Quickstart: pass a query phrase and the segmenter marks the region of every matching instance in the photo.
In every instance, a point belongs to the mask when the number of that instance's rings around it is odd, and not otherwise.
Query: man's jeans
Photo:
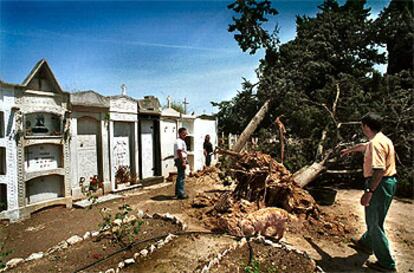
[[[387,268],[395,268],[395,262],[390,253],[389,244],[384,228],[384,222],[389,208],[397,187],[397,181],[395,177],[384,177],[375,191],[368,207],[365,207],[365,215],[367,227],[367,231],[361,236],[360,243],[361,243],[368,248],[372,249],[380,265]]]
[[[177,168],[177,176],[175,188],[175,196],[179,198],[185,197],[185,191],[184,187],[185,181],[185,167],[184,169],[182,160],[179,159],[175,159],[175,165]]]

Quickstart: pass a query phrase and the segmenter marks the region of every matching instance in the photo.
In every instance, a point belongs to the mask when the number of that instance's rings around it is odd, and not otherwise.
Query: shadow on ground
[[[352,255],[345,257],[332,257],[315,243],[313,242],[311,238],[305,238],[308,242],[318,253],[322,258],[319,260],[315,260],[318,266],[319,266],[326,272],[345,272],[349,273],[370,272],[374,272],[376,271],[371,271],[365,267],[363,267],[364,264],[369,257],[369,255],[361,252],[356,253]]]
[[[151,200],[158,201],[167,201],[176,200],[176,197],[173,195],[159,195],[151,197]]]

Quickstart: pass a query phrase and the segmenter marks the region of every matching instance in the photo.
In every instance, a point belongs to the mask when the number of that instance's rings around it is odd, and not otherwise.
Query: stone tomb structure
[[[168,177],[170,173],[175,173],[176,169],[174,163],[174,145],[175,141],[178,136],[178,129],[184,127],[188,130],[188,135],[186,141],[188,152],[189,167],[186,172],[202,170],[205,164],[205,159],[203,151],[203,145],[205,137],[208,133],[210,136],[210,141],[215,148],[218,144],[218,138],[217,134],[218,130],[217,121],[215,117],[206,115],[201,116],[187,115],[182,114],[171,108],[162,109],[160,126],[161,142],[161,152],[162,174],[164,177]],[[212,164],[216,164],[217,160],[213,155],[212,160]]]
[[[8,87],[14,90],[15,101],[12,112],[14,125],[9,125],[14,128],[12,134],[8,129],[9,139],[14,139],[16,146],[10,145],[7,152],[12,159],[15,148],[16,162],[15,177],[10,176],[7,182],[11,184],[9,188],[16,188],[12,184],[17,183],[17,192],[10,191],[9,199],[13,200],[17,199],[17,206],[13,205],[8,209],[9,211],[5,217],[12,219],[29,217],[32,212],[51,205],[63,204],[70,208],[72,202],[70,184],[70,159],[69,142],[70,134],[68,125],[69,117],[69,93],[63,92],[45,59],[40,60],[21,85],[7,85],[1,93],[7,94]]]
[[[111,183],[109,155],[109,118],[110,100],[94,91],[84,91],[80,92],[71,93],[71,101],[72,109],[70,122],[71,134],[71,152],[72,158],[71,162],[72,190],[72,197],[75,199],[83,198],[82,187],[89,188],[91,179],[95,176],[103,183],[103,193],[107,193],[111,191]]]
[[[160,127],[161,106],[159,100],[153,96],[145,96],[144,99],[138,100],[139,120],[139,126],[140,160],[143,164],[140,164],[140,178],[144,181],[156,181],[160,178],[162,182],[161,163],[161,150]]]
[[[172,173],[176,172],[176,169],[174,161],[174,146],[176,139],[178,136],[179,122],[181,115],[179,112],[171,108],[167,108],[162,110],[161,114],[160,125],[161,149],[161,164],[162,176],[167,177]]]
[[[15,104],[15,94],[18,89],[22,89],[25,87],[6,83],[0,81],[0,218],[18,219],[20,215],[18,197],[17,172],[17,145],[15,140],[16,134],[15,120],[17,115],[20,120],[21,114],[18,110]]]
[[[186,127],[190,134],[188,138],[190,169],[194,171],[202,169],[204,162],[202,145],[206,133],[210,134],[213,145],[217,146],[217,125],[215,119],[181,114],[169,107],[162,112],[159,100],[153,96],[147,96],[139,100],[127,96],[125,92],[118,96],[105,97],[94,91],[86,91],[70,93],[63,91],[46,61],[41,59],[21,84],[13,84],[0,81],[0,219],[9,219],[13,221],[30,217],[31,213],[49,206],[59,205],[72,206],[72,200],[84,198],[82,187],[88,187],[92,177],[96,176],[102,183],[103,194],[164,181],[164,177],[175,171],[173,150],[178,128]]]
[[[125,95],[110,96],[109,121],[109,141],[111,185],[111,190],[115,191],[127,188],[137,184],[140,176],[139,165],[140,167],[138,153],[139,148],[138,143],[138,101]]]
[[[197,117],[194,121],[193,128],[193,148],[194,146],[193,152],[194,158],[193,156],[194,163],[193,167],[195,171],[201,170],[205,165],[205,159],[203,151],[204,151],[203,146],[206,135],[210,135],[210,141],[213,145],[213,149],[218,146],[218,124],[217,119],[213,116],[206,115],[202,115]],[[217,163],[217,157],[213,155],[211,159],[211,166]]]

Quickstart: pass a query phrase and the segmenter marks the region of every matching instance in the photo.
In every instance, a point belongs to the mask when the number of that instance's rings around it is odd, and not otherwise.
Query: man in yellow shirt
[[[390,252],[388,240],[384,228],[384,221],[396,190],[397,181],[395,177],[396,173],[395,152],[392,141],[381,132],[382,126],[381,121],[381,117],[373,113],[367,113],[361,120],[363,134],[369,139],[369,143],[364,143],[358,144],[351,148],[345,149],[341,151],[341,155],[344,156],[356,152],[360,152],[364,153],[364,159],[363,170],[366,181],[364,193],[361,198],[361,205],[365,206],[365,218],[367,226],[367,230],[359,240],[353,240],[354,245],[368,253],[373,251],[378,261],[374,263],[367,262],[367,266],[383,272],[396,272],[395,262]]]

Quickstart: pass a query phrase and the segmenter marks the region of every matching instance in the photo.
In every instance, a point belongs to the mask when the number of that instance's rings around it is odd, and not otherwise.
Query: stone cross
[[[188,103],[185,97],[183,102],[184,106],[184,114],[187,114],[187,106],[189,103],[189,101]]]
[[[124,96],[127,94],[126,89],[127,91],[127,87],[126,84],[122,84],[121,87],[121,95]]]

